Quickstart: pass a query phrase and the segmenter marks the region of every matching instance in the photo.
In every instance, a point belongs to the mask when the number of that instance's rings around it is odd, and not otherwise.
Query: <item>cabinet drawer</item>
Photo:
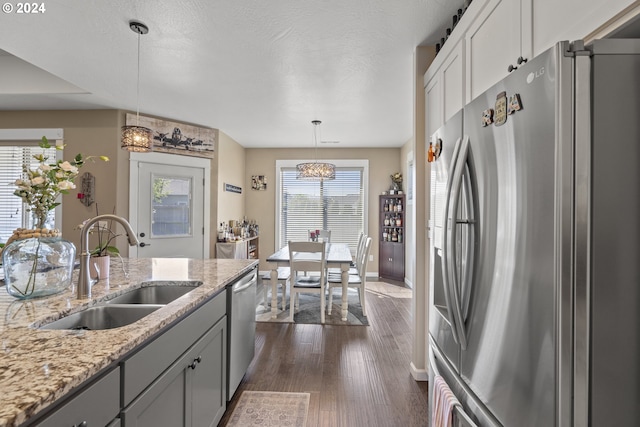
[[[81,426],[84,421],[89,426],[105,426],[119,414],[120,369],[116,368],[82,391],[75,397],[63,405],[43,421],[37,425],[42,427]]]
[[[175,361],[196,341],[220,319],[226,315],[226,289],[154,340],[122,363],[123,375],[123,400],[125,407]]]

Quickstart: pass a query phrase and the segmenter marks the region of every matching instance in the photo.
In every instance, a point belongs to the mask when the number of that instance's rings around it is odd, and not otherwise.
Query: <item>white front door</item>
[[[186,158],[189,163],[195,163],[194,158],[174,155],[163,156],[155,152],[152,158],[142,157],[143,161],[132,161],[131,174],[132,180],[131,184],[132,196],[130,201],[131,219],[135,216],[135,229],[140,244],[130,252],[130,256],[144,258],[154,257],[175,258],[208,258],[208,240],[205,235],[205,208],[206,204],[205,179],[208,174],[207,168],[184,164]],[[132,194],[137,191],[137,197]]]

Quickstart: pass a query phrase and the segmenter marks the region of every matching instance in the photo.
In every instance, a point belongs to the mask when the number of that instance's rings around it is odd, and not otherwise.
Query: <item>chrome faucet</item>
[[[119,216],[108,214],[104,214],[94,217],[85,223],[81,231],[81,245],[80,264],[79,277],[77,289],[77,299],[83,299],[91,296],[91,287],[93,283],[89,273],[89,266],[90,254],[88,247],[89,243],[88,240],[89,231],[95,223],[101,220],[111,220],[119,223],[124,227],[127,234],[129,245],[134,246],[139,243],[136,237],[135,233],[127,220]]]

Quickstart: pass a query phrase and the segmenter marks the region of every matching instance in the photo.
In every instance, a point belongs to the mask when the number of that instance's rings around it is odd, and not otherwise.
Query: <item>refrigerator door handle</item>
[[[456,263],[457,249],[456,251],[457,220],[457,216],[464,172],[468,170],[467,165],[467,160],[469,149],[469,137],[465,135],[461,143],[457,157],[454,171],[451,180],[451,191],[449,194],[449,200],[447,204],[446,219],[446,249],[445,256],[448,268],[445,272],[447,279],[448,291],[452,299],[450,307],[452,312],[452,317],[456,327],[458,342],[464,351],[467,347],[467,341],[465,323],[465,317],[463,313],[460,282],[460,277]],[[464,277],[467,281],[471,278],[468,269]],[[467,270],[472,260],[467,258],[466,262]],[[468,252],[473,245],[467,243],[467,248]]]
[[[447,180],[447,185],[445,195],[445,204],[444,208],[445,222],[443,229],[442,250],[443,254],[441,258],[443,287],[448,316],[448,320],[451,328],[454,341],[459,344],[458,331],[455,321],[452,296],[450,291],[449,274],[451,262],[448,257],[449,249],[449,236],[451,232],[449,223],[446,219],[451,201],[451,196],[453,180],[453,173],[457,164],[457,160],[460,149],[462,138],[456,140],[449,167],[449,176]]]

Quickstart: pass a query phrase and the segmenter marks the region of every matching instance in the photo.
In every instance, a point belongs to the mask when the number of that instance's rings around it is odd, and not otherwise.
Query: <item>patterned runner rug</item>
[[[263,391],[243,391],[233,412],[226,427],[246,427],[250,426],[273,427],[287,426],[296,427],[305,427],[307,418],[310,397],[310,393],[267,392]]]

